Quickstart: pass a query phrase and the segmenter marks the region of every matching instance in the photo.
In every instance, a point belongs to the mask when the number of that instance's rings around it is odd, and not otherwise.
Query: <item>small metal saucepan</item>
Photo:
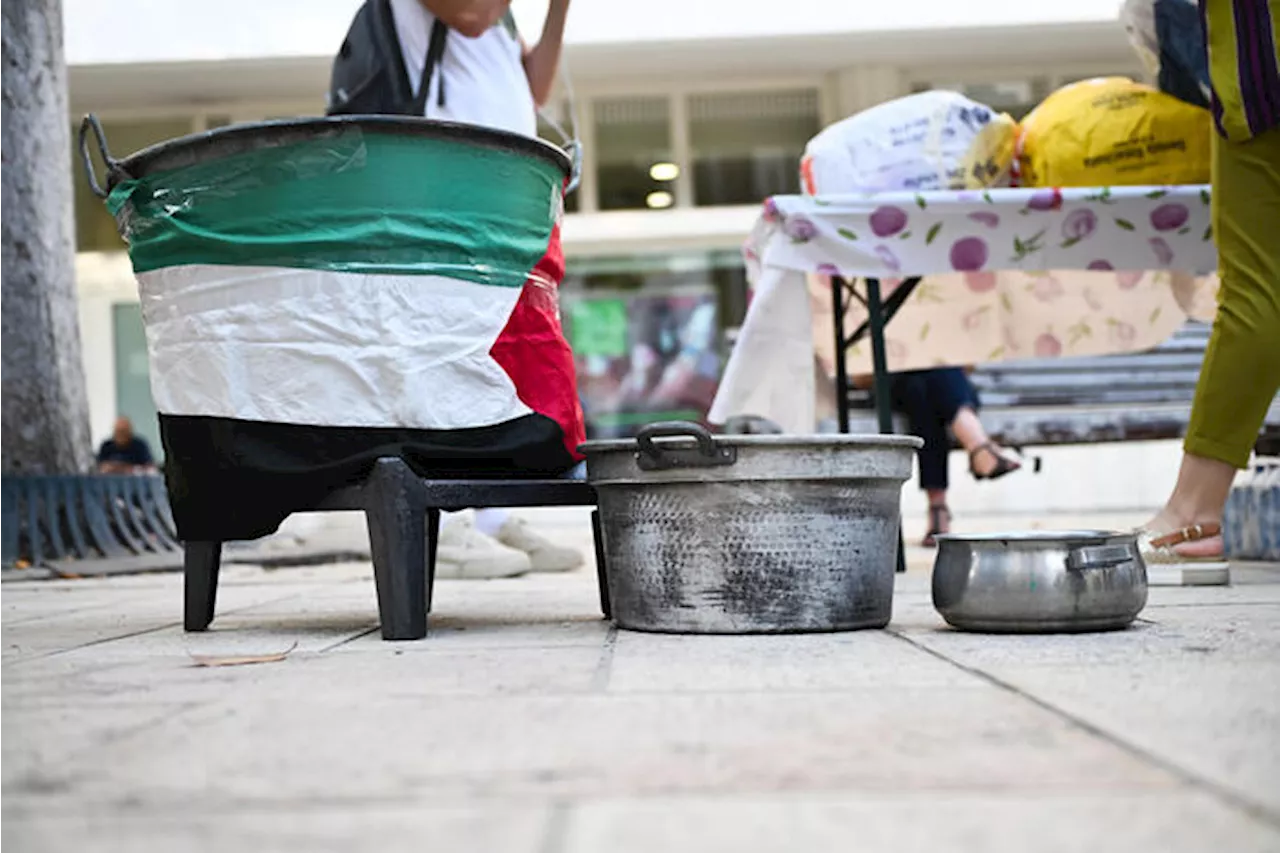
[[[1101,531],[1031,531],[1010,533],[940,535],[932,579],[933,605],[948,623],[957,629],[995,633],[1045,633],[1113,630],[1127,627],[1144,607],[1147,599],[1147,576],[1134,534]]]

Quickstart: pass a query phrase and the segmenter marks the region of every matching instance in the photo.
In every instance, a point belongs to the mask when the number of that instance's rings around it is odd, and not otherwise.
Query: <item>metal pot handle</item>
[[[737,454],[736,448],[729,446],[718,446],[709,432],[698,424],[687,422],[659,422],[644,426],[638,432],[636,438],[639,449],[636,459],[640,469],[648,471],[687,467],[711,467],[732,465],[736,462]],[[657,437],[682,437],[694,439],[697,443],[696,448],[662,447],[653,442]]]
[[[1100,546],[1085,546],[1072,549],[1067,553],[1066,564],[1068,569],[1078,571],[1082,570],[1108,568],[1138,559],[1137,549],[1130,545],[1102,545]]]
[[[108,197],[111,183],[128,177],[118,162],[109,152],[104,131],[97,117],[91,113],[83,118],[78,135],[79,151],[91,191],[99,197],[104,199]],[[91,130],[96,138],[98,150],[107,169],[108,189],[104,189],[99,185],[89,151],[88,134]]]

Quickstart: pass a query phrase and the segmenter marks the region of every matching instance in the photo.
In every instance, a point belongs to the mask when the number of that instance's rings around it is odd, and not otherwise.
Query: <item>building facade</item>
[[[589,44],[566,45],[573,92],[563,86],[553,108],[564,123],[573,113],[586,155],[581,189],[568,199],[563,234],[568,270],[561,297],[567,333],[577,352],[582,395],[594,436],[624,434],[649,419],[700,417],[711,400],[728,333],[743,319],[747,286],[738,252],[764,196],[798,191],[797,163],[806,141],[827,124],[891,98],[930,88],[950,88],[1019,117],[1051,91],[1071,81],[1113,73],[1138,78],[1142,72],[1117,21],[1062,24]],[[186,62],[120,62],[71,65],[72,122],[89,111],[102,118],[114,155],[122,156],[155,142],[232,123],[321,113],[330,57],[292,57]],[[144,437],[157,438],[137,292],[115,224],[85,184],[77,164],[78,287],[93,430],[102,437],[117,414],[130,415]]]

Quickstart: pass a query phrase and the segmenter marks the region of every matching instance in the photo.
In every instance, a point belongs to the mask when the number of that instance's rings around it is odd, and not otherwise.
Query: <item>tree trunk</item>
[[[0,147],[2,155],[2,325],[0,329],[2,421],[0,443],[4,474],[83,473],[93,461],[79,330],[75,281],[72,177],[68,168],[70,147],[66,66],[63,53],[61,0],[15,0],[3,3],[3,108]]]

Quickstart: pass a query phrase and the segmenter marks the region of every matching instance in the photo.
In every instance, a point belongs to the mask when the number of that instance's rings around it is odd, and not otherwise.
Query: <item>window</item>
[[[996,111],[1008,113],[1014,120],[1021,120],[1051,92],[1051,85],[1049,79],[1045,77],[1036,77],[1026,81],[971,85],[964,88],[963,93],[973,100],[991,107]]]
[[[122,250],[126,247],[118,234],[115,221],[107,212],[102,200],[90,192],[78,152],[78,126],[72,131],[73,157],[73,181],[75,204],[77,251],[103,251]],[[122,122],[104,121],[103,126],[112,155],[118,159],[123,159],[132,153],[159,142],[186,135],[192,132],[192,120],[188,117]],[[106,180],[91,137],[90,145],[99,182]]]
[[[775,92],[701,95],[691,97],[688,104],[690,145],[692,154],[694,198],[697,205],[755,204],[772,194],[799,192],[798,167],[805,145],[820,129],[818,91],[807,89]]]
[[[571,259],[561,294],[566,333],[574,350],[580,394],[587,420],[589,438],[630,436],[643,424],[663,420],[703,420],[713,400],[725,354],[724,326],[740,324],[745,307],[746,281],[738,252],[710,252],[673,255],[655,254],[620,257]]]
[[[669,101],[664,97],[597,100],[593,103],[592,115],[595,131],[595,154],[599,209],[606,210],[671,207],[676,201],[675,179],[679,168],[673,163]]]
[[[937,89],[958,92],[974,101],[987,106],[998,112],[1008,113],[1014,120],[1021,120],[1053,90],[1052,81],[1047,77],[1035,77],[1030,79],[987,83],[917,83],[912,86],[913,93]]]

